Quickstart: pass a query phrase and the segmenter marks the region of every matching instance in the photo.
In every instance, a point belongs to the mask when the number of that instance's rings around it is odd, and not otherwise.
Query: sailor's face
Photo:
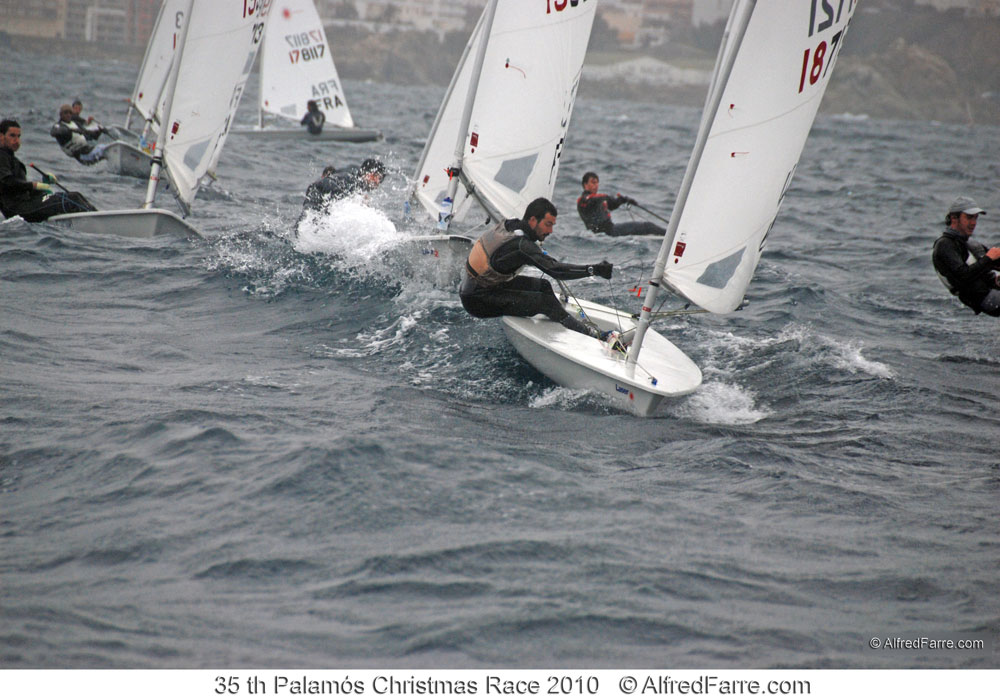
[[[21,129],[18,127],[10,127],[5,134],[0,135],[0,145],[16,152],[20,147]]]
[[[552,233],[557,218],[548,212],[540,221],[534,217],[528,222],[531,223],[531,220],[535,221],[533,228],[535,234],[539,241],[544,241],[546,237]]]
[[[599,186],[599,179],[595,177],[596,178],[590,178],[584,185],[584,190],[589,194],[593,194],[597,193]]]
[[[972,235],[978,220],[978,214],[972,215],[968,215],[964,213],[960,213],[958,219],[956,229],[960,234],[967,237]]]

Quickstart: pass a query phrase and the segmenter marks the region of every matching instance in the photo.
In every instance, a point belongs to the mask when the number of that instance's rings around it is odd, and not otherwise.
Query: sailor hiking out
[[[50,134],[57,142],[65,154],[81,163],[88,165],[93,164],[103,159],[105,145],[96,143],[103,131],[98,124],[89,124],[75,119],[71,105],[65,104],[59,108],[59,120],[51,127]]]
[[[586,324],[569,313],[556,296],[549,281],[539,277],[531,277],[517,274],[521,268],[529,265],[558,280],[573,280],[596,275],[610,280],[612,274],[612,263],[605,261],[589,265],[564,263],[552,258],[539,246],[553,230],[557,213],[555,206],[547,199],[539,198],[528,204],[521,220],[509,219],[499,224],[476,241],[467,259],[465,274],[460,290],[461,302],[468,313],[481,319],[507,315],[526,317],[542,314],[576,332],[602,339],[607,335],[591,325]]]

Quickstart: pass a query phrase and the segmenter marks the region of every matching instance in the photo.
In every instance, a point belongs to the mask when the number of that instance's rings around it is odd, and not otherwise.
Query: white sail
[[[270,8],[261,56],[261,81],[260,110],[298,122],[307,111],[307,102],[314,99],[325,115],[327,124],[348,128],[354,125],[333,60],[328,40],[313,0],[275,0]]]
[[[183,25],[184,15],[187,4],[186,0],[163,0],[153,31],[150,37],[131,98],[129,116],[126,123],[127,128],[131,126],[131,109],[135,109],[143,119],[148,121],[153,119],[158,107],[176,49],[179,34]]]
[[[729,76],[718,76],[719,106],[710,122],[702,153],[689,164],[690,188],[684,201],[678,200],[676,232],[668,248],[663,281],[709,312],[724,313],[738,308],[758,263],[766,237],[790,183],[819,106],[856,5],[855,0],[804,0],[770,1],[738,0],[732,14],[750,13],[741,42],[724,46],[720,53],[721,64],[732,50],[737,51]]]
[[[164,160],[177,197],[185,205],[190,206],[204,177],[211,174],[217,162],[262,39],[269,0],[247,0],[237,3],[223,3],[216,0],[194,0],[185,43],[181,51],[176,83],[170,103],[168,122],[161,136]]]
[[[521,216],[527,203],[537,197],[552,197],[563,143],[568,127],[598,0],[581,0],[577,3],[528,3],[521,0],[499,0],[488,37],[484,37],[484,23],[482,18],[470,39],[439,112],[416,173],[416,197],[432,216],[436,218],[448,188],[448,168],[452,167],[466,99],[473,100],[471,120],[463,141],[462,176],[498,213],[506,217]],[[475,56],[483,40],[488,41],[476,94],[469,95]],[[454,218],[460,221],[469,210],[472,201],[463,185],[457,192],[454,204]]]

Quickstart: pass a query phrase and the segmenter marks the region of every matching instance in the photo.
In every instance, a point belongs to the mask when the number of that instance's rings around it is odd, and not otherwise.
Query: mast
[[[144,209],[152,208],[159,179],[159,174],[163,164],[163,153],[165,141],[171,137],[168,131],[171,127],[173,99],[188,32],[191,23],[194,0],[188,0],[187,8],[177,47],[165,89],[167,94],[164,110],[165,118],[161,126],[161,132],[156,143],[145,201],[143,205]]]
[[[260,58],[258,62],[259,80],[259,93],[257,102],[258,106],[258,130],[263,130],[264,124],[264,110],[263,106],[265,81],[264,63],[267,59],[267,44],[268,40],[266,27],[264,36],[262,39],[262,45],[263,51],[259,51]],[[271,24],[269,12],[267,21],[267,25]]]
[[[453,204],[461,175],[461,169],[464,157],[465,144],[467,137],[476,95],[495,14],[498,0],[491,0],[486,12],[481,44],[478,48],[470,79],[469,87],[459,128],[453,163],[449,179],[448,194],[443,204],[438,226],[446,230],[450,225]]]
[[[634,340],[628,351],[626,363],[627,370],[630,374],[634,372],[645,335],[650,323],[650,315],[657,296],[666,265],[693,180],[706,145],[711,127],[714,122],[737,55],[751,17],[756,6],[756,0],[737,0],[727,27],[733,34],[728,37],[723,37],[718,60],[724,64],[713,75],[712,84],[714,91],[708,98],[705,111],[691,156],[681,184],[667,230],[655,263],[649,289],[642,306]],[[742,11],[742,15],[737,18],[737,13]]]

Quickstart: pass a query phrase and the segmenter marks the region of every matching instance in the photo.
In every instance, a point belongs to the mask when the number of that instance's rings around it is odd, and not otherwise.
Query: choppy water
[[[355,119],[387,133],[381,144],[262,143],[231,136],[214,187],[200,195],[194,220],[208,240],[122,240],[15,222],[0,228],[0,664],[4,667],[873,667],[998,667],[1000,366],[997,319],[975,317],[947,296],[928,263],[945,204],[957,193],[972,193],[989,211],[976,234],[997,241],[1000,129],[821,116],[741,314],[686,317],[666,325],[667,335],[705,370],[704,388],[642,420],[609,408],[600,398],[556,387],[518,358],[496,322],[468,318],[453,293],[396,275],[387,255],[399,238],[427,226],[400,219],[406,185],[443,92],[440,88],[347,83]],[[574,290],[598,301],[627,303],[628,289],[654,257],[657,241],[609,239],[583,231],[573,211],[579,174],[594,167],[604,184],[668,212],[692,142],[699,111],[592,99],[583,85],[565,151],[556,201],[563,211],[549,250],[566,260],[611,259],[616,283],[579,282]],[[6,54],[0,112],[23,120],[22,160],[42,164],[105,207],[136,206],[145,185],[70,162],[46,134],[59,103],[78,95],[103,121],[120,121],[137,66],[111,61],[77,62],[79,82],[66,86],[63,59]],[[375,152],[394,170],[370,208],[349,205],[292,238],[302,193],[326,163],[352,164]],[[870,650],[872,636],[985,640],[977,651]],[[240,112],[251,122],[253,93]]]

